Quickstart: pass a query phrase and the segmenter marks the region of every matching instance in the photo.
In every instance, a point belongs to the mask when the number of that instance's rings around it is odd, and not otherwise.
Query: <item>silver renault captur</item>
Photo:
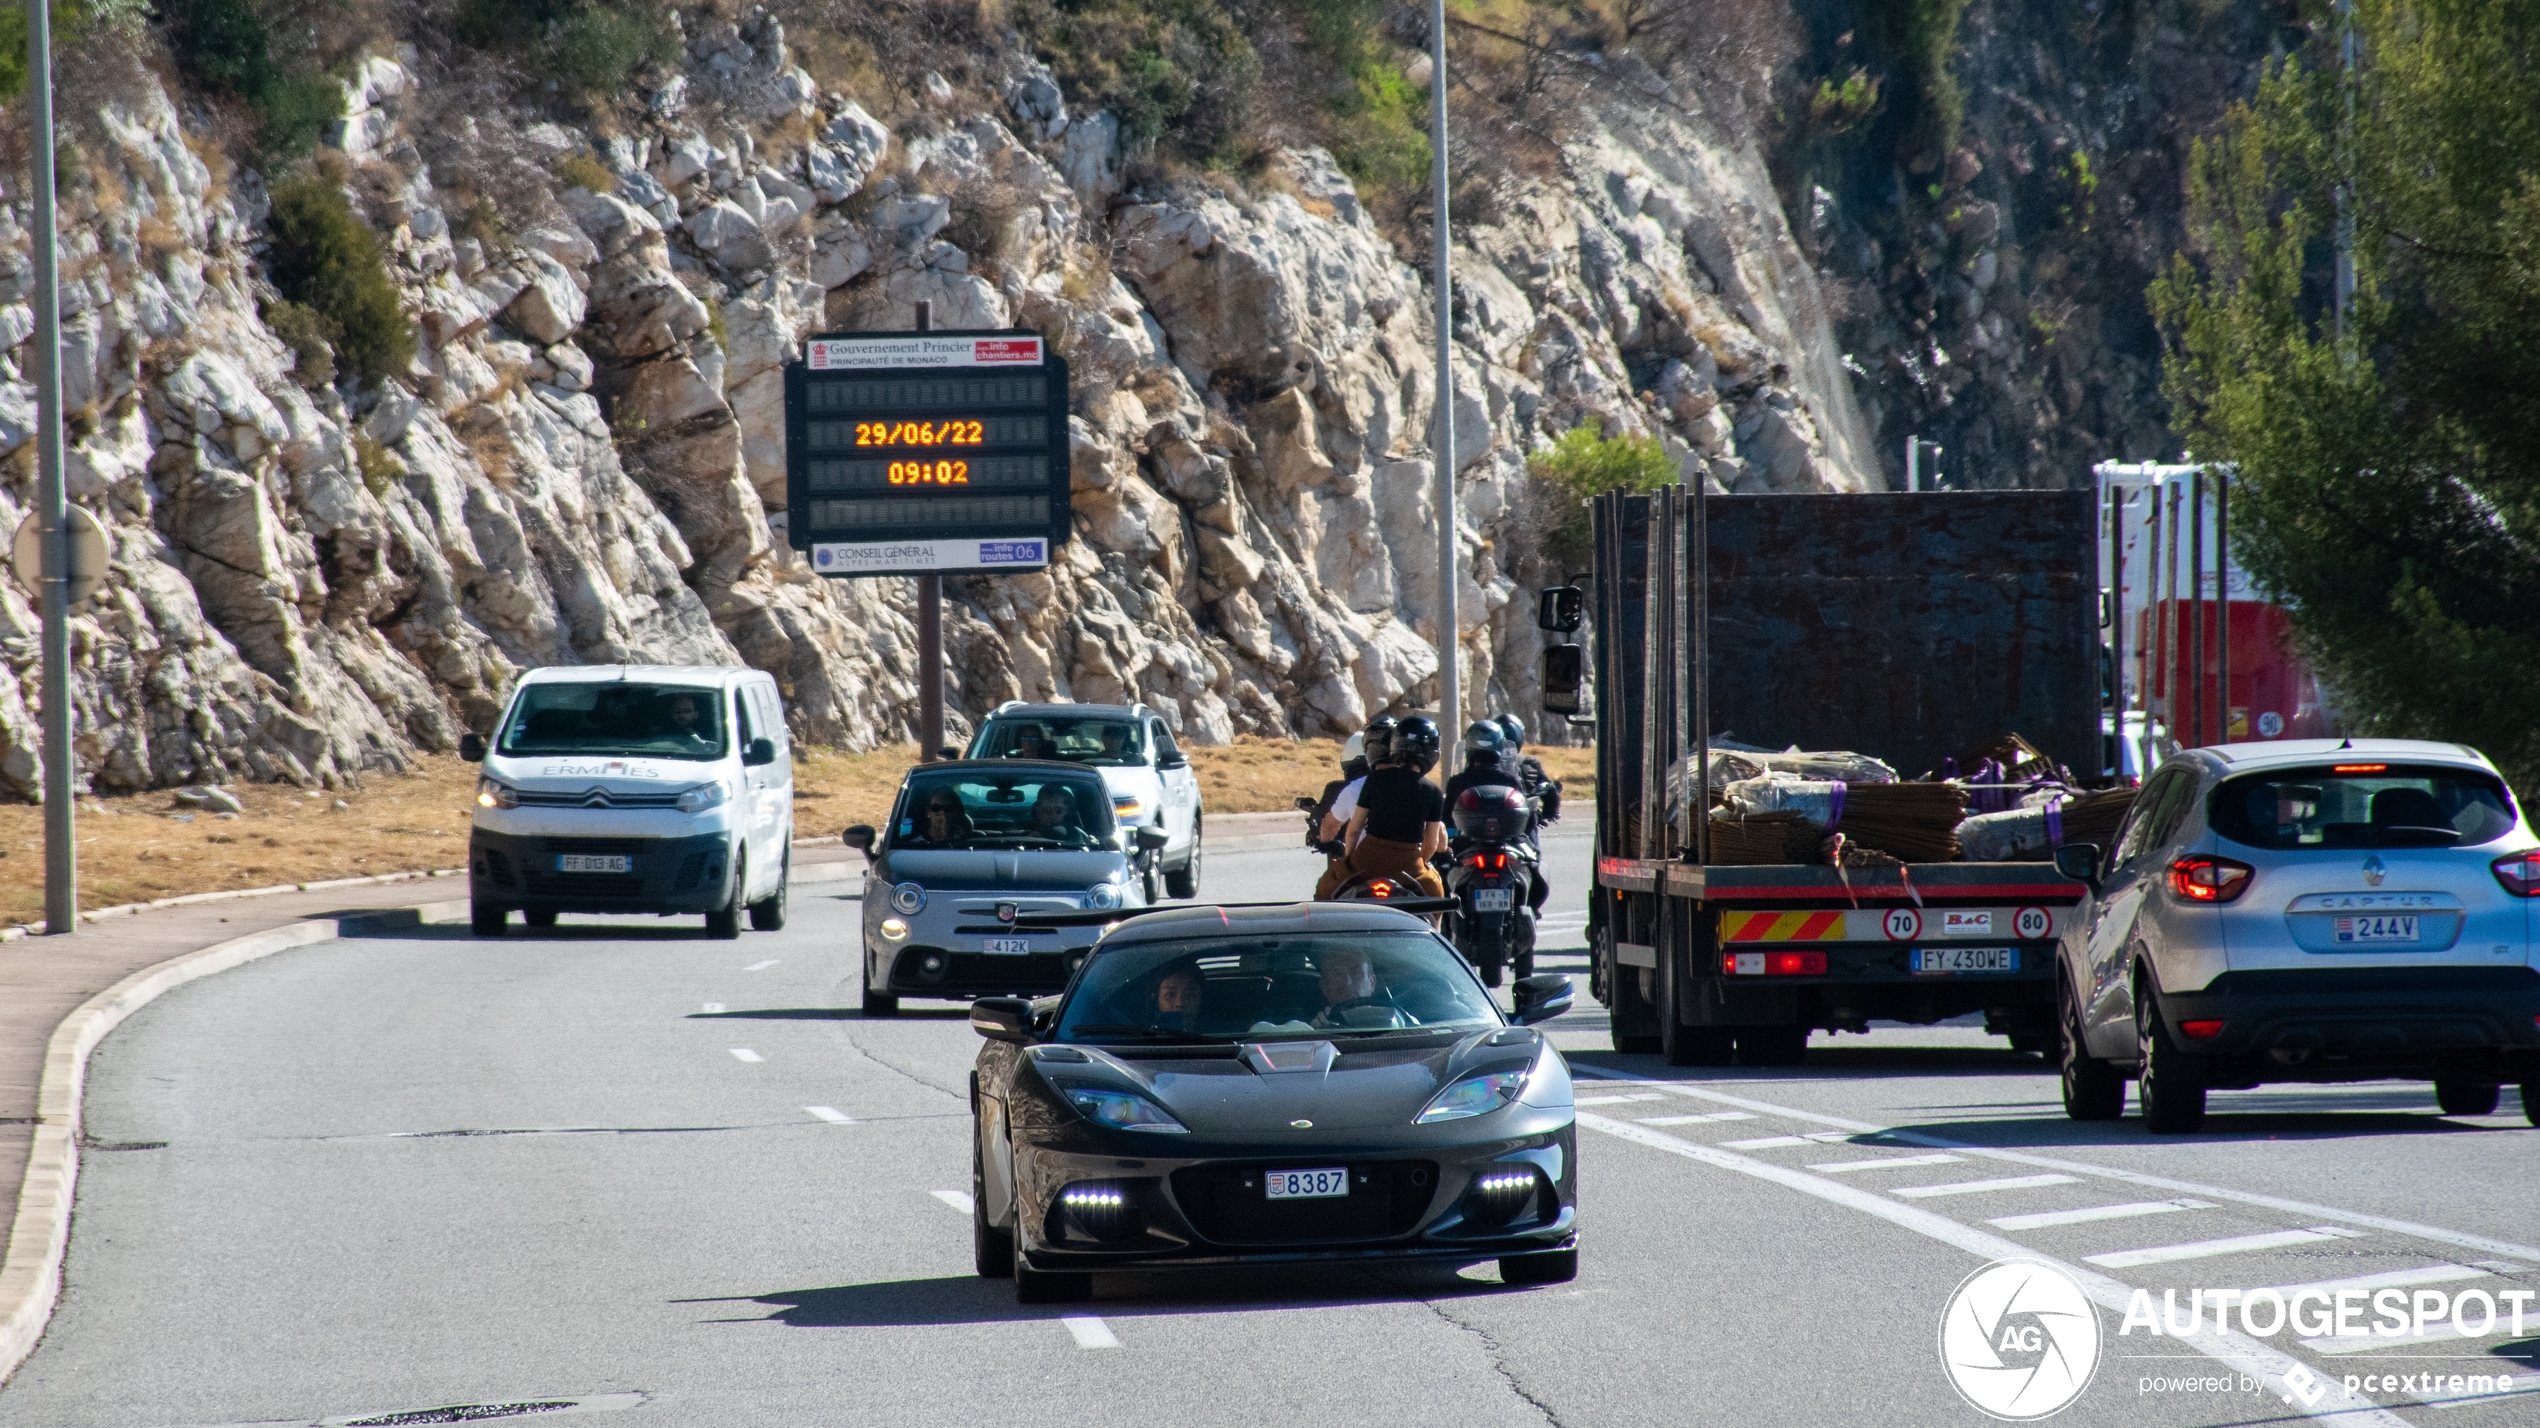
[[[2540,965],[2533,946],[2540,894],[2540,840],[2491,762],[2462,744],[2374,739],[2283,741],[2192,749],[2173,756],[2144,786],[2106,858],[2085,844],[2058,850],[2057,865],[2091,887],[2061,946],[2064,1101],[2074,1120],[2116,1119],[2130,1077],[2148,1130],[2180,1133],[2201,1127],[2208,1089],[2244,1089],[2263,1083],[2428,1078],[2446,1115],[2492,1114],[2502,1085],[2520,1083],[2524,1113],[2540,1126]]]
[[[857,825],[844,838],[870,860],[863,907],[863,1011],[868,1016],[893,1016],[901,996],[969,1001],[988,996],[1038,996],[1061,991],[1102,929],[1017,927],[1018,913],[1143,907],[1149,904],[1137,868],[1166,837],[1160,830],[1120,824],[1101,772],[1074,762],[1006,759],[948,761],[919,766],[906,775],[885,828]]]

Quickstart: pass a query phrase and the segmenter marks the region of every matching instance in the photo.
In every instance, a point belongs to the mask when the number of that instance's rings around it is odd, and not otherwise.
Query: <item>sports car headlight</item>
[[[1147,1098],[1132,1092],[1100,1087],[1074,1085],[1063,1088],[1071,1104],[1091,1121],[1114,1128],[1159,1133],[1187,1133],[1188,1128]]]
[[[1105,910],[1119,907],[1122,901],[1118,886],[1106,883],[1097,885],[1087,891],[1084,898],[1084,904],[1087,909]]]
[[[1530,1068],[1497,1071],[1465,1077],[1451,1084],[1438,1093],[1416,1119],[1414,1123],[1425,1124],[1471,1117],[1498,1110],[1515,1099],[1527,1080]]]
[[[905,882],[895,886],[890,899],[892,908],[905,915],[914,915],[922,911],[926,905],[926,892],[922,885],[915,882]]]
[[[696,785],[684,790],[678,795],[676,806],[683,813],[700,813],[722,805],[730,796],[728,788],[721,780]]]
[[[482,808],[516,808],[519,804],[519,791],[492,778],[480,778],[475,799]]]

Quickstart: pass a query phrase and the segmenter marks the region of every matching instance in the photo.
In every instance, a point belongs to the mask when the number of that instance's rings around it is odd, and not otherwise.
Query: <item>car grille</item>
[[[943,986],[962,993],[979,992],[1040,995],[1062,991],[1072,973],[1071,959],[1082,956],[1084,949],[1022,955],[992,955],[919,946],[902,949],[895,961],[892,979],[894,986],[922,996],[928,986]],[[930,978],[921,973],[925,957],[944,957],[943,975]]]
[[[1224,1245],[1320,1244],[1391,1238],[1411,1233],[1434,1198],[1438,1176],[1433,1161],[1351,1162],[1351,1193],[1341,1198],[1268,1200],[1261,1183],[1262,1170],[1332,1161],[1285,1161],[1275,1165],[1209,1165],[1184,1168],[1171,1176],[1173,1191],[1186,1219],[1204,1239]]]
[[[518,794],[519,805],[531,807],[564,807],[608,809],[669,808],[676,806],[680,795],[676,793],[651,794],[608,792],[595,797],[590,791],[566,792],[520,790]]]
[[[526,840],[535,850],[523,850],[526,891],[533,896],[592,900],[600,902],[639,902],[671,894],[693,892],[703,884],[710,856],[705,851],[689,851],[669,840],[642,838],[546,837]],[[632,860],[630,873],[563,873],[555,870],[559,854],[626,856]]]

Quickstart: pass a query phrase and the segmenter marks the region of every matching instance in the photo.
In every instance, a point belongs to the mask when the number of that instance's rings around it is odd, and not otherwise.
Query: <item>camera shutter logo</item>
[[[1944,1308],[1939,1337],[1942,1364],[1954,1388],[1976,1409],[1999,1420],[2026,1421],[2048,1417],[2073,1404],[2091,1380],[2102,1353],[2101,1328],[2095,1307],[2071,1277],[2050,1265],[2024,1260],[2002,1260],[1981,1268],[1961,1283]]]

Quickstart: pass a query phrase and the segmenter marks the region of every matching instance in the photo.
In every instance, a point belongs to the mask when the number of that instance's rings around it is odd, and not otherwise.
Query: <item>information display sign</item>
[[[810,339],[803,361],[788,365],[786,393],[789,543],[822,575],[1004,573],[1045,568],[1071,532],[1067,367],[1036,332],[1007,330],[829,335]]]

